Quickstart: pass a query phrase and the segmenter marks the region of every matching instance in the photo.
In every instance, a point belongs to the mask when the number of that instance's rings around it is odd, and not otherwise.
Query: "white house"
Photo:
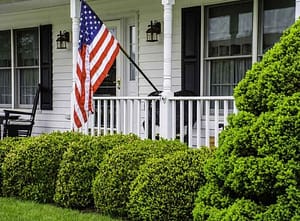
[[[93,134],[118,132],[127,133],[133,132],[141,136],[154,138],[157,134],[170,139],[178,135],[181,140],[186,140],[190,146],[218,145],[218,132],[226,125],[226,116],[235,110],[232,96],[234,87],[241,79],[254,62],[260,60],[263,55],[279,38],[283,30],[290,26],[300,14],[300,0],[241,0],[237,1],[227,0],[162,0],[152,1],[140,0],[86,0],[97,14],[116,37],[122,46],[148,77],[158,90],[163,92],[161,96],[147,97],[155,90],[135,68],[121,51],[107,78],[95,95],[94,101],[96,114],[92,116],[87,129]],[[70,130],[72,114],[72,86],[74,82],[73,74],[75,69],[79,22],[80,0],[0,0],[0,109],[25,109],[31,107],[36,85],[40,82],[43,88],[34,126],[33,135],[57,130]],[[161,31],[158,35],[158,41],[147,41],[147,32],[151,23],[161,25]],[[60,34],[69,33],[70,41],[66,43],[66,49],[59,49],[56,44]],[[174,92],[189,91],[193,96],[174,96]]]

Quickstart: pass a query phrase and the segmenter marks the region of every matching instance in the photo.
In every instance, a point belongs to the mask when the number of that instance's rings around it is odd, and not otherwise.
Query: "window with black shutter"
[[[52,94],[53,89],[52,82],[53,73],[52,68],[52,25],[46,25],[40,27],[40,36],[41,56],[40,60],[41,70],[41,84],[42,88],[41,93],[41,105],[40,105],[42,110],[52,110],[53,96],[53,92]]]
[[[182,76],[182,90],[188,90],[193,91],[196,95],[202,94],[206,96],[232,96],[235,87],[245,75],[246,71],[251,68],[253,62],[261,59],[265,52],[271,48],[278,41],[284,30],[294,23],[295,19],[295,0],[266,0],[258,1],[258,7],[253,7],[255,2],[251,0],[245,0],[241,1],[235,1],[218,4],[206,4],[201,6],[186,8],[182,8],[182,64],[181,68]],[[255,20],[253,19],[254,11],[259,17]],[[203,52],[203,57],[202,59],[199,52]],[[204,14],[201,20],[201,12],[205,13]]]
[[[195,95],[199,95],[200,89],[200,31],[201,7],[193,7],[191,8],[186,8],[182,9],[182,90],[188,90],[194,92]]]
[[[36,88],[39,82],[42,86],[40,105],[41,110],[51,110],[53,97],[52,92],[52,25],[42,25],[44,26],[19,29],[0,31],[0,40],[5,43],[0,45],[0,107],[11,108],[31,108],[35,95]]]

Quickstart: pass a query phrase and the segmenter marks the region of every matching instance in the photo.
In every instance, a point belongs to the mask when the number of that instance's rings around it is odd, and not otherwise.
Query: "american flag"
[[[117,41],[111,33],[86,2],[82,0],[81,2],[80,23],[79,44],[77,60],[77,66],[76,70],[74,92],[75,96],[74,103],[74,122],[76,127],[79,128],[87,121],[89,113],[93,112],[92,101],[93,94],[101,84],[107,75],[116,58],[120,47]]]

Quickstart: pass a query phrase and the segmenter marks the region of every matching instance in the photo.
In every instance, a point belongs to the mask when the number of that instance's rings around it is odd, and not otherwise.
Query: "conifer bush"
[[[129,211],[129,216],[131,220],[192,220],[192,212],[194,205],[194,201],[200,186],[204,185],[206,180],[204,176],[203,169],[206,160],[212,156],[212,150],[203,147],[199,149],[192,149],[184,151],[179,151],[169,154],[162,158],[154,158],[147,160],[145,164],[141,166],[138,175],[131,185],[130,197],[128,205]]]
[[[280,41],[271,49],[266,54],[261,61],[255,64],[235,90],[235,97],[239,113],[230,117],[228,127],[221,133],[218,147],[214,158],[207,161],[204,170],[207,183],[204,187],[200,188],[193,213],[194,220],[259,220],[263,221],[280,220],[298,220],[300,212],[300,60],[300,21],[298,20],[283,36]]]
[[[131,182],[137,177],[140,166],[144,164],[148,158],[160,158],[169,153],[172,153],[179,150],[186,150],[188,147],[178,141],[173,141],[161,140],[157,141],[149,140],[138,140],[131,143],[127,143],[121,146],[116,147],[106,152],[100,165],[95,180],[94,179],[92,190],[96,207],[101,213],[108,214],[120,217],[128,217],[127,203],[129,202],[130,186]]]
[[[300,85],[300,55],[299,51],[300,45],[300,21],[298,20],[295,24],[285,31],[279,42],[276,43],[273,48],[267,51],[260,62],[257,62],[246,74],[245,78],[241,80],[241,81],[235,89],[234,94],[236,105],[239,111],[245,111],[250,112],[258,116],[260,113],[274,110],[276,105],[276,100],[277,100],[286,96],[290,96],[299,91]]]
[[[140,138],[134,135],[126,135],[114,134],[116,135],[94,136],[84,136],[77,142],[72,143],[64,154],[61,162],[56,185],[56,190],[54,198],[54,201],[61,206],[69,208],[84,209],[89,208],[93,208],[94,206],[93,198],[91,190],[92,182],[98,169],[103,157],[103,155],[106,151],[124,143],[130,143]]]

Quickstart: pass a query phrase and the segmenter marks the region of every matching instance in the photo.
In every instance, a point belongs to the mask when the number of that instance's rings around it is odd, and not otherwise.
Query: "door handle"
[[[120,90],[121,85],[121,81],[122,80],[118,79],[116,84],[118,89]]]

